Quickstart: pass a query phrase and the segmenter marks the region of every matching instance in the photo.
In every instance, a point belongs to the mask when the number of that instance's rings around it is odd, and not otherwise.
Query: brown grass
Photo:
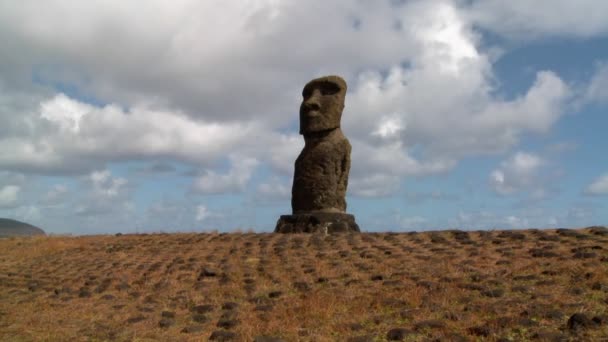
[[[207,341],[214,331],[233,331],[233,341],[251,341],[262,335],[277,337],[284,341],[345,341],[360,336],[359,341],[386,341],[392,328],[405,328],[405,341],[493,341],[552,340],[593,341],[608,340],[608,233],[601,230],[543,230],[475,232],[376,233],[329,235],[231,233],[227,234],[151,234],[112,236],[13,238],[0,240],[0,341]],[[569,318],[576,313],[583,313],[589,320],[576,326]],[[226,302],[237,303],[237,309],[222,310]]]

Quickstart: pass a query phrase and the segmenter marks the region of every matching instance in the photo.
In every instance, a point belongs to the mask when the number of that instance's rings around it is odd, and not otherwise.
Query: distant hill
[[[0,237],[21,236],[41,235],[45,235],[45,232],[39,228],[26,223],[15,220],[4,218],[0,218]]]

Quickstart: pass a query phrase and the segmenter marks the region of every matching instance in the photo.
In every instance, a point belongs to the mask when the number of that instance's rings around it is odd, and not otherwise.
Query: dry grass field
[[[596,227],[576,230],[477,231],[446,231],[415,233],[373,233],[329,235],[229,233],[183,234],[150,234],[111,236],[10,238],[0,240],[0,341],[390,341],[604,341],[608,340],[608,229]]]

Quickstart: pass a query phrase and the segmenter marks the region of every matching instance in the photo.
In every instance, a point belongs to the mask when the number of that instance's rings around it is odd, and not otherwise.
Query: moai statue
[[[355,221],[354,216],[346,213],[346,194],[350,164],[351,145],[340,129],[340,123],[347,86],[344,80],[338,76],[328,76],[311,80],[302,91],[303,99],[300,109],[300,133],[304,136],[305,146],[296,160],[292,191],[292,215],[281,215],[274,231],[283,233],[314,232],[330,233],[335,232],[360,232],[359,228]]]

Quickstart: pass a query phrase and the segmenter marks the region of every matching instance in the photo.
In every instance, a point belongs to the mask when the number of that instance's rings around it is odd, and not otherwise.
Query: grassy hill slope
[[[372,233],[329,235],[232,233],[228,234],[152,234],[109,236],[15,238],[0,240],[0,341],[351,341],[603,341],[608,339],[608,229],[597,227],[577,230],[445,231],[417,233]]]
[[[4,218],[0,218],[0,237],[19,236],[43,235],[46,233],[41,229],[26,223],[11,219]]]

